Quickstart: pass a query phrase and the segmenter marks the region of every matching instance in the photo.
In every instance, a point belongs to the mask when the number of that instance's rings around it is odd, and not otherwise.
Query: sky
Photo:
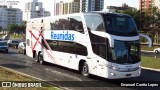
[[[139,9],[139,0],[104,0],[104,4],[105,2],[104,6],[106,9],[106,6],[120,6],[124,3],[128,4],[129,6],[134,7],[138,9]],[[54,12],[53,13],[54,8],[54,5],[53,5],[55,1],[58,2],[62,1],[66,2],[64,1],[69,1],[71,0],[38,0],[38,1],[43,3],[43,7],[44,7],[46,11],[50,11],[52,15]],[[17,1],[18,2],[17,5],[13,5],[13,7],[22,9],[23,11],[25,7],[25,3],[33,0],[5,0],[6,1]],[[0,1],[4,1],[4,0],[0,0]]]

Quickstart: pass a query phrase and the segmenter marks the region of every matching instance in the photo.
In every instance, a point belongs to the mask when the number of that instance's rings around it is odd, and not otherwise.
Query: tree
[[[10,34],[17,33],[18,28],[19,28],[17,24],[11,24],[8,26],[9,32]]]
[[[0,25],[0,30],[1,32],[2,28]]]

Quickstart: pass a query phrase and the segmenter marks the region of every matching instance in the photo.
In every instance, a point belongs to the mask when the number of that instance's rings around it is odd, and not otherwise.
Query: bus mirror
[[[147,35],[143,34],[139,34],[140,36],[146,38],[148,41],[148,47],[152,47],[152,42],[151,38]]]

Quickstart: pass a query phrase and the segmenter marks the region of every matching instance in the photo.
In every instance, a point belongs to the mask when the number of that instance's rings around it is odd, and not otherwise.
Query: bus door
[[[97,58],[93,57],[92,58],[88,57],[87,58],[87,59],[91,59],[91,63],[92,73],[93,74],[97,75],[97,67],[98,69],[97,64],[98,66],[97,62]]]
[[[105,63],[107,58],[106,54],[107,56],[107,52],[106,47],[107,49],[106,43],[92,43],[92,45],[94,48],[93,47],[93,51],[96,55],[96,58],[92,58],[92,69],[93,71],[92,72],[97,75],[99,76],[103,76],[105,74],[104,69],[105,71]]]

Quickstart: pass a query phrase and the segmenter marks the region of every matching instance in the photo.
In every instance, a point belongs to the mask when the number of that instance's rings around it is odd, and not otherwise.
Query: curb
[[[146,67],[142,67],[140,68],[145,69],[155,71],[160,72],[160,69],[155,69]]]

